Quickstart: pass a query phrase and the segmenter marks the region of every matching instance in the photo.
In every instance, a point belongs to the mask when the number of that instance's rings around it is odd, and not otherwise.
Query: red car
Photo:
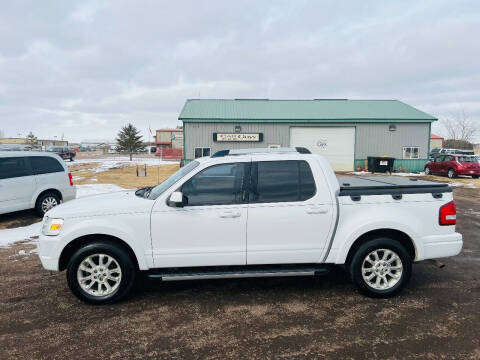
[[[458,175],[463,175],[472,176],[472,178],[479,178],[480,174],[480,166],[476,157],[463,155],[451,154],[446,155],[437,155],[433,161],[429,162],[425,165],[425,174],[427,175],[431,174],[446,175],[450,178],[454,178]]]

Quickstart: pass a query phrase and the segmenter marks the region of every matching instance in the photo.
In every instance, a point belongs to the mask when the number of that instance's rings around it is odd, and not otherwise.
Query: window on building
[[[7,158],[0,158],[0,179],[4,179],[20,177],[30,175],[26,166],[24,157],[11,157]]]
[[[29,156],[32,167],[34,174],[43,174],[59,172],[65,171],[61,164],[55,158],[46,156],[34,156],[30,157]]]
[[[403,147],[403,159],[419,159],[419,147]]]
[[[215,165],[203,170],[184,183],[181,190],[183,194],[187,199],[187,206],[218,205],[225,205],[243,203],[242,197],[244,184],[244,179],[247,172],[245,169],[249,166],[249,163],[231,163],[227,164]]]
[[[303,161],[291,160],[287,161],[256,162],[252,164],[252,187],[250,195],[250,202],[255,203],[284,202],[303,201],[312,197],[315,193],[315,184],[311,170],[307,162]]]
[[[194,149],[194,156],[195,160],[197,158],[208,156],[210,156],[211,150],[209,147],[198,147]]]

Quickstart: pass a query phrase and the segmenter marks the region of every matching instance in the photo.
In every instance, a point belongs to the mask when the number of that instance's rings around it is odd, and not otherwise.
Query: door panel
[[[227,265],[246,265],[246,235],[247,205],[239,205],[237,206],[200,206],[180,208],[171,208],[152,212],[152,242],[155,267],[181,267]]]
[[[30,208],[31,197],[36,188],[36,184],[34,176],[30,175],[30,170],[23,157],[12,157],[8,158],[0,158],[0,213],[22,210]]]
[[[180,189],[186,198],[186,204],[182,209],[169,206],[165,201],[157,201],[154,206],[151,218],[152,247],[155,267],[178,267],[232,265],[246,265],[246,235],[248,206],[244,188],[249,175],[250,162],[215,165],[199,171],[183,184]]]
[[[328,188],[323,179],[314,178],[310,167],[301,169],[295,173],[294,169],[291,164],[307,163],[303,161],[274,161],[272,162],[261,162],[252,164],[252,177],[251,202],[248,209],[247,244],[247,264],[303,263],[313,263],[319,261],[329,239],[334,219],[334,209],[330,196]],[[314,169],[313,173],[321,174],[320,169]],[[278,163],[290,163],[289,167]],[[295,182],[299,183],[296,188]],[[310,165],[319,166],[311,163]]]

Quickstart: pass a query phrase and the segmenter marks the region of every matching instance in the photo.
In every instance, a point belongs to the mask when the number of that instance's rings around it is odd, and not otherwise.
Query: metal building
[[[188,99],[178,119],[183,121],[184,141],[184,160],[189,161],[200,156],[209,156],[220,150],[238,148],[299,146],[308,148],[311,152],[324,155],[330,162],[336,171],[353,171],[358,165],[362,167],[367,156],[387,156],[396,158],[395,169],[400,167],[412,171],[421,171],[428,158],[431,124],[436,118],[402,102],[395,100],[371,100],[323,99],[309,100],[225,99]]]

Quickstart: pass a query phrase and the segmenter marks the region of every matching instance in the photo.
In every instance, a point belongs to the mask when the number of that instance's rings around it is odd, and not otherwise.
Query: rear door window
[[[30,175],[26,162],[24,157],[7,157],[3,158],[0,158],[0,179],[6,179],[26,176]]]
[[[64,170],[63,166],[59,162],[59,161],[52,157],[44,156],[31,156],[30,160],[32,167],[34,173],[38,175],[41,174],[46,174],[50,173],[63,172]]]
[[[252,165],[252,173],[250,199],[250,203],[288,202],[303,201],[312,197],[315,193],[315,182],[310,167],[306,161],[288,160],[284,161],[276,161],[254,162]]]

